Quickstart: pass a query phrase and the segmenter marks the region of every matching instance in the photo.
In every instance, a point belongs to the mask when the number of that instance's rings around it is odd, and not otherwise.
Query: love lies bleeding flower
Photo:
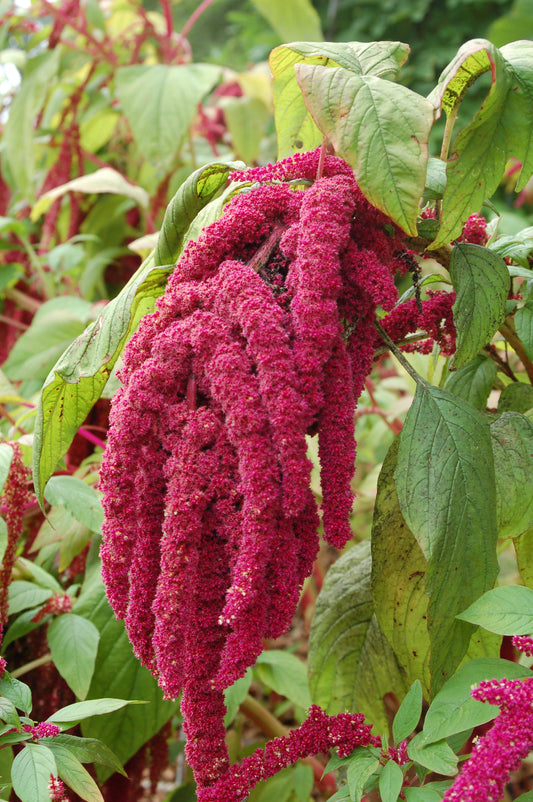
[[[319,513],[327,542],[342,550],[349,537],[355,450],[353,419],[356,403],[371,367],[376,341],[373,323],[378,305],[390,311],[397,297],[393,275],[404,271],[400,231],[363,197],[346,162],[331,156],[324,158],[322,176],[315,180],[320,154],[316,151],[232,175],[236,193],[217,220],[186,246],[154,313],[146,316],[125,350],[120,389],[112,404],[109,436],[100,476],[105,516],[102,551],[103,575],[108,597],[118,618],[123,618],[136,655],[156,675],[167,699],[181,694],[188,760],[194,771],[199,799],[220,798],[209,794],[223,776],[248,787],[255,768],[231,774],[225,741],[223,692],[255,662],[266,638],[276,638],[290,626],[303,580],[311,571],[318,547]],[[311,491],[306,436],[318,433],[323,499],[319,509]],[[334,745],[336,729],[331,723],[306,727],[306,754]],[[309,721],[321,718],[316,710]]]

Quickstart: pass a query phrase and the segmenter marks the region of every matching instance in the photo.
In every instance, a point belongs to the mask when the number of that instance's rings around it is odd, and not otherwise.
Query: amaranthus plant
[[[60,47],[88,48],[89,68],[60,106],[58,131],[48,140],[61,156],[45,173],[31,216],[46,215],[38,237],[13,216],[7,233],[25,269],[10,273],[6,303],[25,302],[24,330],[3,366],[11,381],[30,381],[25,363],[47,311],[65,311],[70,301],[50,297],[67,289],[72,278],[53,270],[65,252],[75,261],[73,276],[87,277],[71,250],[88,241],[79,192],[121,192],[141,207],[127,222],[153,231],[171,184],[178,187],[165,212],[153,251],[109,304],[76,307],[80,324],[95,319],[58,359],[40,364],[42,385],[13,386],[3,399],[12,429],[24,437],[14,448],[21,496],[14,501],[8,485],[3,502],[6,544],[0,598],[6,656],[16,660],[19,639],[39,632],[42,664],[51,661],[77,699],[92,699],[125,671],[142,678],[144,692],[128,678],[130,697],[152,700],[145,726],[123,726],[128,745],[104,730],[120,759],[131,758],[180,709],[186,756],[199,802],[238,802],[261,797],[257,783],[279,781],[304,800],[310,795],[309,766],[320,789],[339,800],[497,800],[531,747],[531,676],[518,658],[533,628],[533,620],[516,617],[519,599],[494,597],[499,553],[514,551],[521,582],[531,584],[533,356],[531,230],[502,234],[490,199],[510,172],[520,193],[532,176],[533,43],[524,40],[498,48],[483,38],[462,46],[427,98],[397,83],[410,48],[400,42],[299,42],[278,46],[270,56],[279,160],[247,168],[237,142],[208,164],[176,163],[192,126],[201,126],[213,151],[220,147],[204,109],[195,108],[221,78],[217,67],[190,64],[185,36],[173,37],[168,4],[162,30],[146,15],[144,28],[121,28],[118,48],[104,15],[96,37],[82,8],[44,5],[51,17],[50,48],[34,81],[57,69]],[[81,145],[87,98],[104,87],[112,98],[113,136],[130,138],[147,164],[144,172],[132,161],[125,187],[102,158]],[[381,466],[370,538],[357,531],[356,450],[366,458],[365,423],[371,413],[384,422]],[[196,79],[200,86],[178,132],[155,142],[147,133],[146,107],[163,83],[183,88]],[[308,687],[298,659],[269,648],[290,629],[300,598],[314,606],[308,653]],[[53,755],[60,712],[16,725],[16,744],[29,741],[12,766],[43,740]],[[239,760],[229,726],[239,706],[272,740]],[[253,676],[297,705],[290,733],[250,695]],[[99,799],[91,785],[79,792],[66,768],[49,760],[38,772],[40,793],[62,799],[64,781],[84,799]],[[464,124],[458,111],[471,86],[484,74],[491,87],[471,122]],[[11,193],[27,197],[32,174],[16,159],[6,172]],[[32,441],[34,493],[50,520],[43,522],[24,478],[24,438]],[[96,260],[90,285],[94,301],[109,257],[83,244]],[[7,152],[14,154],[16,116],[25,108],[19,95],[8,115]],[[336,772],[337,790],[320,776],[325,765],[316,756],[333,749],[338,753],[325,768]],[[308,762],[303,783],[282,772],[302,758]],[[320,541],[336,560],[324,578],[318,556]],[[392,384],[405,408],[389,414],[385,400]],[[68,632],[75,636],[83,657],[68,655]],[[36,569],[28,557],[34,549],[48,570]],[[147,51],[168,63],[144,65]],[[472,755],[458,775],[458,752]],[[27,800],[14,771],[14,793]],[[298,679],[278,678],[289,666]],[[126,634],[142,670],[127,651]],[[121,229],[120,246],[133,231]],[[492,622],[507,611],[511,621]]]

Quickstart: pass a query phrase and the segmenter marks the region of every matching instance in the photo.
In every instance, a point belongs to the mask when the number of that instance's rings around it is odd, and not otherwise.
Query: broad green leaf
[[[518,309],[514,317],[514,321],[516,332],[522,343],[529,359],[533,361],[533,302],[529,301],[522,307]]]
[[[113,751],[121,762],[125,763],[148,740],[156,734],[177,709],[177,702],[163,701],[163,695],[154,678],[134,656],[122,622],[117,621],[107,600],[98,569],[96,569],[92,586],[86,594],[81,596],[75,607],[75,611],[92,621],[100,631],[100,640],[95,670],[88,696],[95,699],[108,694],[116,694],[128,699],[145,701],[149,704],[127,706],[108,716],[86,720],[81,724],[84,737],[100,739]],[[97,773],[101,783],[111,771],[101,768]]]
[[[357,42],[339,43],[326,42],[318,44],[306,42],[293,42],[274,49],[271,53],[269,61],[273,76],[273,88],[276,126],[279,158],[291,155],[295,150],[313,149],[321,143],[322,136],[306,107],[295,77],[295,65],[303,63],[312,65],[316,64],[332,67],[343,67],[357,74],[372,74],[393,80],[397,78],[401,65],[406,61],[409,50],[409,46],[398,42],[379,42],[361,43]]]
[[[515,798],[515,802],[533,802],[533,791],[529,791],[524,794],[522,794],[518,797]]]
[[[450,374],[446,382],[445,389],[449,392],[463,399],[479,410],[484,410],[490,393],[497,375],[497,366],[495,362],[482,354],[479,354],[463,367]]]
[[[109,767],[125,776],[125,772],[120,762],[114,753],[103,743],[95,739],[84,738],[63,733],[54,737],[50,742],[49,748],[54,752],[55,746],[65,748],[82,763],[98,763]]]
[[[224,113],[224,117],[233,145],[234,152],[246,163],[254,163],[260,156],[260,150],[266,127],[271,115],[269,108],[258,98],[244,96],[222,98],[221,107]]]
[[[33,194],[33,183],[35,179],[34,138],[35,133],[34,120],[42,106],[47,91],[57,72],[60,54],[59,49],[52,49],[38,54],[27,61],[21,86],[14,100],[10,103],[9,112],[3,133],[3,158],[9,165],[9,171],[13,181],[12,189],[23,197],[31,198]]]
[[[73,517],[94,532],[99,531],[103,522],[103,511],[98,493],[85,482],[74,476],[63,475],[51,477],[47,483],[44,491],[44,495],[47,501],[54,506],[63,505]]]
[[[47,634],[48,642],[54,664],[78,699],[85,699],[92,679],[100,635],[93,623],[82,617],[73,613],[69,613],[56,617],[48,627]]]
[[[446,164],[440,159],[430,157],[428,160],[423,202],[427,203],[428,201],[441,199],[444,193],[446,185]],[[438,221],[433,220],[434,223],[438,225]]]
[[[428,140],[433,121],[434,111],[429,101],[403,86],[373,75],[357,75],[343,68],[327,68],[315,65],[300,64],[295,67],[297,79],[304,97],[304,101],[319,129],[333,144],[337,153],[352,166],[360,188],[371,203],[390,217],[401,228],[413,236],[417,235],[416,221],[425,184],[428,156]]]
[[[18,557],[18,566],[23,569],[24,574],[31,576],[37,584],[43,587],[62,594],[65,591],[55,577],[36,563],[24,557]]]
[[[17,709],[22,711],[25,715],[29,715],[32,708],[32,700],[31,691],[28,685],[11,676],[8,672],[5,672],[0,679],[0,696],[5,697],[11,701]]]
[[[44,214],[56,199],[62,197],[67,193],[73,191],[94,194],[110,193],[123,195],[130,198],[143,208],[147,208],[150,200],[148,193],[142,188],[132,183],[116,170],[110,167],[104,167],[55,187],[42,195],[32,209],[31,218],[34,221]]]
[[[310,796],[312,792],[314,784],[314,779],[312,767],[298,762],[294,767],[292,773],[292,780],[293,786],[297,799],[301,802],[308,802]]]
[[[455,734],[463,732],[491,721],[499,712],[498,707],[473,699],[471,695],[472,687],[484,680],[505,678],[512,679],[530,676],[530,669],[498,658],[481,658],[472,660],[460,668],[443,686],[431,704],[425,718],[423,731],[426,743],[437,741]]]
[[[95,781],[77,758],[70,752],[68,748],[55,745],[52,740],[53,749],[51,750],[56,761],[59,777],[80,797],[87,802],[104,802],[104,799]]]
[[[498,534],[500,538],[517,537],[533,526],[533,464],[531,458],[533,451],[533,425],[529,419],[516,412],[504,412],[491,426],[491,430],[495,467]]]
[[[447,776],[454,776],[457,772],[457,765],[458,759],[445,740],[441,740],[428,743],[423,732],[417,734],[409,743],[407,749],[409,757],[417,763],[432,772]]]
[[[99,698],[79,702],[67,706],[57,711],[48,718],[47,721],[58,724],[67,724],[82,721],[93,716],[99,716],[119,710],[130,704],[138,704],[140,700],[128,700],[112,698]]]
[[[176,65],[154,64],[149,66],[139,65],[120,67],[116,72],[116,93],[140,151],[145,158],[161,170],[167,171],[178,154],[187,135],[188,129],[196,114],[198,105],[213,88],[221,76],[221,69],[215,65],[205,64],[188,64]]]
[[[59,560],[58,569],[61,573],[85,547],[89,542],[93,534],[90,528],[82,524],[71,515],[66,508],[61,506],[51,508],[46,518],[43,522],[32,545],[31,551],[34,552],[57,543],[59,550]]]
[[[281,41],[290,41],[302,39],[312,41],[321,41],[323,37],[318,13],[309,0],[292,0],[289,4],[284,0],[252,0],[252,4],[267,20],[280,37]]]
[[[42,625],[42,622],[34,622],[33,620],[40,608],[35,608],[22,612],[8,628],[2,639],[1,649],[4,654],[10,643],[20,639],[30,632]]]
[[[404,698],[393,720],[392,731],[394,742],[398,744],[413,732],[420,719],[422,708],[423,698],[421,682],[417,679],[413,684]]]
[[[311,699],[308,687],[307,674],[305,664],[294,655],[280,650],[266,650],[258,657],[255,669],[259,678],[265,685],[296,704],[306,709],[311,706]]]
[[[454,358],[454,367],[458,369],[464,366],[474,358],[482,347],[489,343],[505,316],[505,305],[510,287],[509,273],[503,259],[489,250],[480,246],[467,243],[459,243],[453,248],[449,267],[450,273],[457,296],[452,312],[457,333],[456,352]]]
[[[379,779],[379,787],[380,797],[382,802],[396,802],[399,796],[403,783],[403,772],[399,765],[390,760],[384,766]]]
[[[471,123],[459,132],[453,143],[447,166],[447,184],[443,199],[441,228],[432,247],[438,248],[457,237],[470,214],[479,210],[485,199],[493,195],[503,175],[508,159],[513,156],[520,160],[523,166],[517,189],[522,189],[531,174],[533,166],[533,68],[532,60],[533,46],[530,42],[516,42],[499,50],[488,40],[477,39],[467,42],[441,76],[439,84],[429,97],[438,109],[441,104],[448,114],[461,100],[465,92],[477,77],[488,70],[492,72],[492,84],[488,95]]]
[[[8,443],[0,443],[0,494],[2,494],[5,483],[9,475],[10,468],[14,452],[13,448]]]
[[[533,250],[533,227],[528,227],[513,235],[502,236],[488,243],[487,247],[494,251],[503,258],[510,258],[526,269],[525,277],[533,278],[533,274],[529,267],[528,256]]]
[[[347,773],[347,781],[350,794],[350,799],[354,802],[361,802],[366,784],[371,776],[379,767],[379,759],[370,755],[363,754],[354,759],[348,764]]]
[[[9,614],[13,615],[29,608],[32,608],[42,604],[52,597],[53,591],[39,586],[34,583],[23,580],[13,580],[9,586]]]
[[[11,350],[7,359],[3,365],[4,372],[11,380],[45,379],[51,368],[60,356],[83,331],[86,324],[80,320],[78,316],[67,311],[55,310],[37,320],[33,320],[29,328],[20,336]]]
[[[526,413],[533,408],[533,388],[531,385],[516,381],[506,386],[502,392],[498,404],[498,412],[514,411],[520,413]]]
[[[425,692],[429,696],[431,684],[431,677],[429,669],[430,643],[427,627],[428,597],[425,591],[425,576],[427,572],[427,562],[414,536],[407,526],[400,509],[394,480],[399,442],[398,437],[392,444],[384,461],[378,481],[372,531],[372,594],[376,616],[400,664],[406,673],[409,685],[419,678]]]
[[[433,693],[458,666],[467,648],[473,628],[454,618],[484,592],[493,587],[497,575],[496,544],[497,539],[494,465],[489,424],[481,414],[467,403],[442,389],[419,383],[401,435],[395,476],[398,496],[405,521],[415,536],[428,562],[426,589],[429,596],[428,626],[431,642],[430,664]]]
[[[27,744],[15,758],[12,765],[11,774],[14,791],[22,802],[50,802],[50,795],[48,789],[50,774],[57,776],[57,767],[53,754],[46,746],[39,744]]]
[[[374,615],[370,590],[370,575],[371,565],[368,541],[364,541],[348,551],[330,568],[318,599],[310,633],[308,666],[310,691],[313,703],[318,704],[332,714],[346,710],[364,712],[380,731],[388,728],[382,700],[387,691],[402,694],[407,689],[407,683]]]
[[[461,619],[482,627],[492,632],[502,635],[521,635],[533,633],[533,590],[524,586],[508,585],[491,589],[478,599],[457,617]]]

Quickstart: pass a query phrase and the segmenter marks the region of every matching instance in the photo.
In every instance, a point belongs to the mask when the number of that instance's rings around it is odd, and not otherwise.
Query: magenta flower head
[[[225,743],[223,692],[255,662],[266,638],[276,638],[290,626],[303,580],[310,573],[318,547],[319,512],[327,541],[341,550],[349,539],[355,448],[352,414],[371,366],[375,342],[373,322],[377,305],[389,309],[395,298],[394,274],[403,268],[399,259],[400,233],[362,197],[348,164],[332,156],[325,157],[322,177],[314,181],[320,157],[317,151],[233,176],[236,192],[219,220],[203,230],[197,241],[188,243],[153,314],[146,316],[126,348],[121,375],[122,385],[113,402],[108,440],[100,479],[105,514],[102,553],[104,583],[116,616],[123,618],[136,655],[156,676],[168,699],[181,693],[188,759],[194,771],[200,795],[230,769]],[[320,510],[309,488],[311,465],[307,457],[306,436],[318,433],[323,497]]]

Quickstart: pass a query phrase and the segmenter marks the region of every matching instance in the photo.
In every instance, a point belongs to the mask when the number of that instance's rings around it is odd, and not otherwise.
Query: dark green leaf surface
[[[345,68],[330,68],[314,65],[300,64],[295,67],[297,79],[303,94],[305,103],[320,130],[333,144],[338,155],[345,159],[352,167],[361,190],[372,204],[391,217],[398,226],[413,236],[418,235],[416,222],[421,197],[424,191],[428,157],[428,140],[433,121],[433,108],[428,101],[405,87],[380,78],[375,75],[357,75]],[[398,147],[399,138],[403,147]]]
[[[509,273],[503,259],[496,254],[480,246],[467,243],[459,243],[453,248],[449,269],[457,297],[453,307],[453,317],[457,332],[456,352],[454,358],[454,366],[458,369],[464,366],[474,358],[482,347],[489,343],[505,315],[505,305],[510,287]]]
[[[441,389],[420,383],[402,432],[395,475],[398,497],[404,518],[417,540],[428,563],[426,589],[430,599],[428,611],[428,629],[431,641],[430,667],[433,694],[457,667],[466,651],[473,629],[454,618],[484,592],[492,587],[497,575],[496,544],[497,540],[494,466],[489,424],[479,412],[462,400]]]
[[[423,699],[422,688],[420,681],[416,680],[413,684],[404,698],[397,712],[393,721],[392,731],[394,742],[398,744],[409,735],[413,732],[420,719]]]
[[[409,742],[407,751],[410,758],[425,768],[432,772],[447,776],[454,776],[457,772],[457,765],[458,759],[445,740],[441,740],[428,743],[423,732],[418,734]]]
[[[383,768],[379,781],[379,787],[381,802],[396,802],[403,784],[403,772],[399,765],[389,759]]]
[[[267,20],[280,37],[281,41],[292,41],[296,39],[303,39],[313,41],[319,41],[323,40],[319,15],[310,0],[293,0],[289,3],[284,0],[252,0],[253,5]]]
[[[514,320],[516,332],[522,343],[529,359],[533,361],[533,302],[529,300],[522,308],[518,309],[514,317]]]
[[[521,413],[525,413],[533,408],[533,387],[525,383],[519,382],[513,382],[505,387],[500,396],[498,407],[498,412],[515,411]]]
[[[84,738],[71,735],[66,732],[54,737],[50,743],[50,747],[53,751],[55,747],[67,748],[69,752],[75,756],[81,763],[98,763],[109,767],[120,773],[125,775],[124,769],[114,753],[103,743],[95,739]]]
[[[492,439],[495,467],[498,534],[500,538],[517,537],[533,526],[533,425],[529,419],[517,412],[504,412],[491,426]]]
[[[268,687],[307,710],[311,705],[311,698],[308,687],[306,667],[303,662],[294,655],[280,650],[267,650],[260,655],[257,661],[255,669],[260,680]]]
[[[371,776],[379,767],[379,759],[369,754],[360,754],[348,764],[347,773],[347,777],[348,787],[350,791],[350,798],[356,802],[361,802],[364,792],[365,786]]]
[[[32,702],[31,691],[28,685],[11,676],[8,672],[5,672],[0,679],[0,696],[6,697],[14,704],[17,709],[22,711],[26,715],[30,714],[32,707]]]

